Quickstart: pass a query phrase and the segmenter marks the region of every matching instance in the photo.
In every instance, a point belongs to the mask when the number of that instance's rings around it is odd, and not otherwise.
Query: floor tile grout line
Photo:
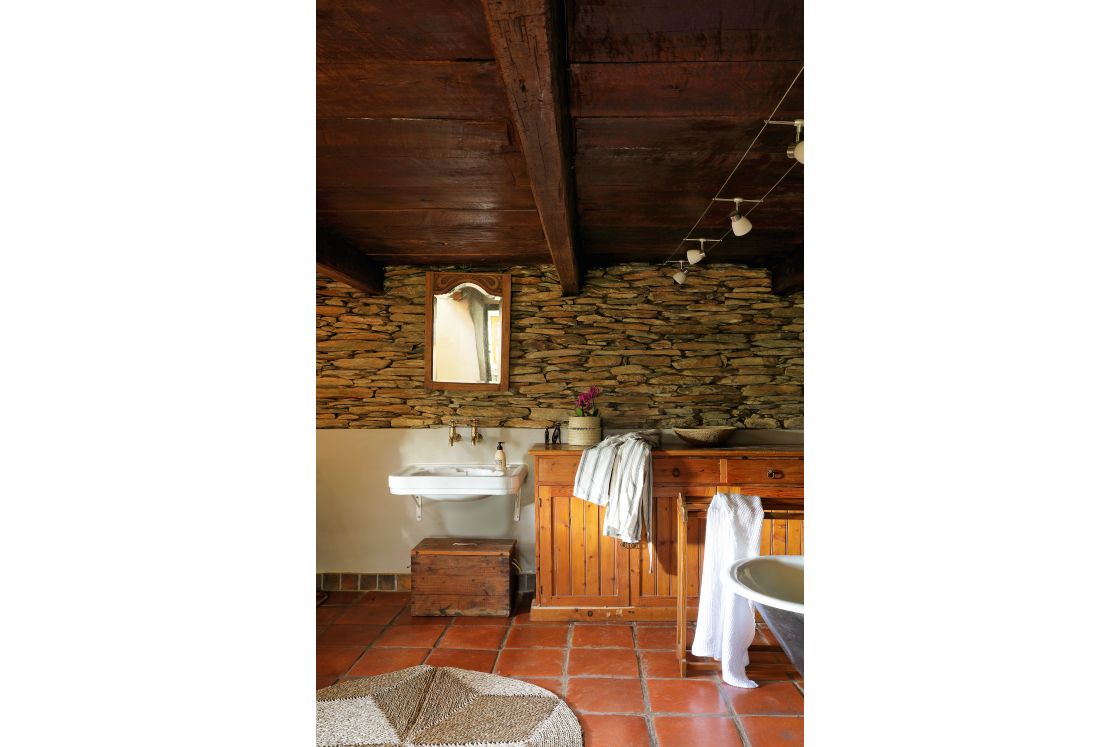
[[[631,628],[635,654],[638,661],[638,677],[642,691],[644,711],[643,715],[651,747],[659,747],[659,742],[656,735],[652,713],[652,708],[646,675],[642,663],[642,659],[638,643],[638,626],[632,624]]]
[[[568,693],[569,671],[569,659],[574,637],[574,623],[568,622],[566,625],[567,629],[565,646],[563,650],[561,676],[561,689],[563,692],[562,697],[567,698]]]
[[[363,650],[345,671],[337,676],[335,682],[341,681],[342,676],[348,676],[350,672],[363,657],[373,648],[375,643],[384,635],[391,625],[407,606],[407,602],[405,606],[391,617],[389,622],[383,625],[381,631],[368,642]],[[357,606],[358,602],[366,597],[369,593],[360,595],[349,604],[344,606],[344,609],[349,609]]]
[[[496,674],[498,660],[502,654],[506,649],[506,645],[512,633],[513,627],[512,617],[507,627],[504,635],[495,654],[494,660],[489,673]]]
[[[720,697],[724,704],[725,708],[730,714],[733,720],[733,724],[740,737],[742,744],[746,747],[752,747],[751,743],[739,716],[736,712],[729,693],[725,691],[722,681],[716,683],[716,687]]]

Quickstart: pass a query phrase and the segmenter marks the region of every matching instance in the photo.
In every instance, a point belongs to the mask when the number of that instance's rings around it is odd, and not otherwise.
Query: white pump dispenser
[[[499,441],[497,445],[497,449],[494,455],[494,461],[496,468],[504,472],[506,471],[507,467],[506,454],[502,447],[503,442]]]

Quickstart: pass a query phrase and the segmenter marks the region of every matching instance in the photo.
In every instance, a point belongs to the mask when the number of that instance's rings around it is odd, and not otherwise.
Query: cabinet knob
[[[677,477],[681,476],[680,475],[680,470],[678,467],[674,467],[671,472],[672,476]]]
[[[784,473],[780,470],[770,469],[767,472],[767,477],[771,479],[780,479],[784,477]]]

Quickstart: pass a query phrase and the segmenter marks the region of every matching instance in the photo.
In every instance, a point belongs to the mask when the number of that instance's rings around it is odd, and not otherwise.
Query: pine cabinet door
[[[629,604],[628,576],[630,555],[614,538],[601,536],[605,509],[570,495],[571,490],[560,486],[537,486],[537,507],[538,599],[541,606],[555,607],[578,606],[625,606]]]
[[[713,486],[659,486],[654,488],[653,556],[651,566],[649,547],[644,537],[639,547],[630,551],[630,604],[636,607],[675,607],[679,574],[677,566],[677,529],[678,521],[676,503],[678,493],[683,491],[687,496],[711,496],[718,490]],[[689,520],[686,540],[687,570],[684,581],[686,594],[690,605],[698,604],[700,574],[702,567],[706,520],[704,516],[692,515]]]

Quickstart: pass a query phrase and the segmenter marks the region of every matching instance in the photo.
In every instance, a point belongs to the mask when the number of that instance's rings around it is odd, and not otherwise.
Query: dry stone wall
[[[564,298],[553,267],[510,267],[513,283],[509,392],[426,391],[424,387],[425,271],[473,268],[387,267],[384,296],[371,296],[323,276],[317,279],[317,421],[320,428],[424,427],[476,418],[483,427],[543,427],[571,416],[577,394],[593,384],[605,391],[598,400],[605,428],[667,427],[698,424],[791,429],[803,428],[803,295],[773,296],[766,271],[734,265],[706,265],[692,270],[685,286],[677,286],[664,266],[625,264],[586,272],[581,294]]]

